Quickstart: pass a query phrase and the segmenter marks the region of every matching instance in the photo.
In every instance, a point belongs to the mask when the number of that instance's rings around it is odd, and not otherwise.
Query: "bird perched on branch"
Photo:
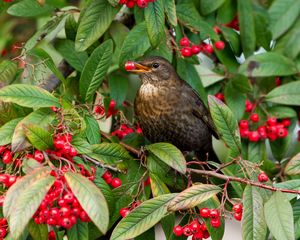
[[[212,135],[218,138],[212,119],[208,110],[199,96],[185,81],[180,78],[171,64],[165,59],[161,57],[147,57],[143,61],[135,62],[130,61],[125,64],[125,70],[134,73],[139,74],[142,84],[135,99],[134,106],[135,114],[139,122],[145,136],[152,142],[167,142],[171,143],[183,151],[195,151],[197,155],[212,152]]]

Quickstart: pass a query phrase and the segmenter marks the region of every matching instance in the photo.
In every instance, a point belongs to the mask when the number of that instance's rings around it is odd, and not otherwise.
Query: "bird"
[[[212,136],[219,138],[219,137],[208,109],[196,91],[185,81],[181,79],[169,61],[162,57],[154,56],[147,57],[140,61],[128,61],[125,65],[125,69],[131,73],[138,74],[141,81],[141,85],[136,95],[134,102],[134,111],[143,133],[146,138],[152,143],[161,142],[167,142],[172,144],[182,151],[187,152],[195,151],[196,156],[205,156],[202,154],[212,154]]]

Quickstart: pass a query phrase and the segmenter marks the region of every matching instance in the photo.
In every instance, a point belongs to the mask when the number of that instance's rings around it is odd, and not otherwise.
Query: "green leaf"
[[[241,39],[243,51],[246,57],[248,57],[252,55],[255,49],[256,45],[255,26],[253,10],[252,1],[250,0],[238,0],[238,4],[239,22]]]
[[[121,75],[113,74],[114,75],[110,75],[109,80],[110,93],[110,97],[116,101],[117,106],[121,106],[126,97],[128,89],[128,81],[125,77]]]
[[[177,17],[182,23],[184,25],[191,29],[191,30],[201,32],[202,35],[203,33],[203,36],[209,37],[214,40],[219,39],[218,35],[214,32],[212,27],[206,22],[202,20],[202,18],[195,7],[193,3],[193,1],[181,1],[176,5],[176,9]]]
[[[164,29],[164,7],[163,0],[155,0],[154,2],[150,2],[146,8],[145,9],[145,19],[148,35],[150,42],[153,47],[157,47],[158,45],[164,37],[165,34]]]
[[[297,18],[299,16],[300,10],[300,2],[292,0],[275,0],[269,9],[270,27],[273,37],[273,39],[276,39],[288,30]]]
[[[49,107],[53,106],[60,107],[60,104],[58,99],[56,98],[51,94],[45,90],[36,86],[29,85],[25,84],[14,84],[1,88],[0,91],[0,100],[4,101],[5,102],[10,102],[18,104],[25,107],[38,108],[45,107]]]
[[[296,180],[291,180],[283,182],[275,183],[274,182],[274,187],[278,188],[279,189],[285,189],[298,190],[299,192],[300,188],[300,180],[298,179],[294,179]],[[292,200],[292,199],[297,197],[297,195],[292,193],[291,194],[287,193],[285,193],[286,197],[290,200]]]
[[[12,5],[7,11],[8,14],[19,17],[35,17],[41,15],[47,14],[53,11],[54,9],[53,7],[48,5],[49,4],[44,4],[42,5],[37,2],[39,1],[33,0],[24,0]]]
[[[169,22],[172,26],[177,26],[177,20],[176,9],[175,0],[163,0],[164,7],[165,13]]]
[[[133,210],[124,218],[123,218],[115,228],[110,239],[111,240],[121,240],[130,239],[135,237],[146,231],[152,227],[162,219],[168,213],[167,206],[172,199],[177,195],[175,194],[165,194],[160,196],[146,201]]]
[[[126,61],[131,60],[135,60],[140,57],[144,55],[144,53],[151,47],[150,42],[147,34],[145,34],[147,30],[145,22],[142,22],[134,27],[129,33],[125,39],[122,46],[120,55],[119,64],[120,68],[124,68],[123,67]]]
[[[96,40],[100,38],[109,27],[114,18],[118,11],[119,11],[120,7],[114,7],[109,4],[106,0],[95,0],[91,2],[84,12],[79,23],[77,34],[75,42],[75,49],[78,51],[84,51],[93,44]]]
[[[112,40],[107,40],[95,49],[86,63],[80,78],[79,84],[79,88],[81,96],[84,101],[90,101],[93,96],[101,84],[109,67],[110,62],[112,58],[113,48],[113,44]]]
[[[293,105],[300,106],[300,81],[294,81],[277,87],[270,92],[266,95],[266,101],[280,104],[289,105]]]
[[[42,167],[42,164],[35,160],[36,159],[30,158],[23,158],[22,161],[22,170],[25,174],[29,174],[35,170],[36,169]]]
[[[168,208],[169,211],[177,211],[192,208],[211,198],[213,196],[220,192],[222,190],[217,186],[209,184],[197,184],[186,189],[180,193],[169,203]]]
[[[22,234],[25,228],[32,217],[40,205],[40,204],[48,191],[54,182],[55,178],[49,175],[38,178],[33,182],[29,185],[23,185],[24,189],[18,197],[16,203],[13,207],[13,211],[11,211],[8,219],[9,223],[10,232],[13,238],[16,239]],[[6,197],[4,201],[7,201]]]
[[[88,154],[92,152],[92,147],[87,141],[87,140],[79,136],[74,136],[72,140],[72,146],[76,149],[78,153],[83,154]]]
[[[280,54],[273,52],[268,52],[256,55],[250,57],[241,65],[238,72],[246,76],[258,77],[279,76],[286,76],[298,73],[298,71],[294,62],[291,60],[285,57]]]
[[[94,184],[89,180],[80,174],[76,173],[68,172],[64,174],[66,180],[72,191],[78,200],[83,209],[84,209],[93,222],[102,233],[105,234],[108,228],[109,220],[109,212],[107,202],[100,189]]]
[[[149,176],[151,180],[150,179],[151,184],[151,188],[153,196],[156,197],[165,194],[170,193],[169,189],[168,188],[165,184],[156,174],[152,173],[150,173],[150,176]]]
[[[1,125],[0,132],[0,146],[5,145],[11,143],[13,135],[15,128],[17,125],[22,119],[23,118],[16,118],[18,119],[14,119],[8,122],[2,126]]]
[[[294,230],[293,213],[291,205],[284,193],[278,191],[273,194],[269,200],[269,201],[265,203],[264,210],[265,217],[267,225],[271,233],[276,239],[285,240],[295,240],[294,234]]]
[[[65,79],[63,75],[57,68],[53,60],[49,54],[44,50],[41,48],[35,48],[28,51],[28,55],[30,56],[34,56],[40,59],[55,75],[62,83],[63,81],[64,83]]]
[[[85,119],[86,127],[86,135],[88,140],[90,144],[96,144],[100,143],[101,136],[100,131],[99,125],[96,119],[92,116],[86,115],[84,119]]]
[[[263,47],[266,51],[270,50],[270,44],[272,39],[272,35],[269,29],[269,20],[268,15],[265,9],[262,11],[254,11],[255,30],[256,38],[256,46]]]
[[[5,60],[0,63],[0,75],[1,83],[5,83],[5,85],[8,85],[14,78],[17,72],[17,70],[18,68],[16,63],[11,61]]]
[[[162,161],[179,172],[184,174],[186,171],[186,162],[184,157],[180,150],[178,149],[173,145],[169,143],[155,143],[146,146],[146,149],[149,151]]]
[[[68,239],[77,240],[89,240],[89,232],[88,223],[80,221],[76,221],[78,222],[70,229],[67,229],[67,233]]]
[[[51,134],[43,128],[40,127],[36,125],[30,124],[32,125],[23,125],[24,133],[25,131],[26,136],[34,147],[41,151],[52,148],[53,144],[53,140]]]
[[[263,200],[258,191],[254,187],[250,186],[246,186],[243,196],[243,211],[242,226],[242,230],[243,240],[250,240],[265,239],[267,234],[267,226],[264,217],[264,209],[263,204],[264,204]]]
[[[68,16],[66,19],[65,25],[65,29],[66,39],[64,40],[71,40],[72,42],[75,41],[76,36],[78,27],[78,24],[76,20],[75,19],[73,14],[69,15]],[[72,44],[74,45],[73,47],[75,50],[75,43]]]
[[[99,144],[93,145],[93,154],[88,154],[90,155],[96,159],[100,161],[102,161],[109,164],[114,164],[122,160],[125,160],[132,159],[132,158],[129,154],[120,144],[116,143],[103,143]]]
[[[248,78],[243,75],[239,74],[236,74],[232,79],[231,77],[231,82],[233,86],[236,90],[241,92],[243,93],[247,93],[251,91],[252,90],[252,86]]]
[[[31,124],[39,125],[39,127],[48,127],[51,122],[54,118],[54,114],[51,110],[47,108],[48,109],[39,109],[31,113],[21,120],[17,125],[13,134],[11,147],[13,152],[17,152],[22,150],[30,146],[26,139],[26,135],[23,127],[26,125]]]
[[[287,164],[285,168],[285,174],[290,175],[296,175],[300,174],[300,153],[299,153],[292,158],[291,159]]]
[[[114,7],[115,7],[119,4],[119,0],[108,0],[109,3]]]
[[[203,15],[207,15],[213,12],[219,8],[223,3],[224,5],[225,0],[217,0],[213,1],[209,0],[202,0],[200,3],[201,11]]]
[[[208,101],[210,109],[211,115],[221,138],[231,150],[233,155],[239,155],[241,152],[241,141],[238,129],[238,124],[231,111],[224,103],[213,96],[210,95],[208,98]]]
[[[297,112],[292,108],[291,107],[279,106],[275,106],[267,109],[267,110],[270,115],[271,116],[275,116],[277,118],[293,118],[297,116]]]
[[[231,48],[236,56],[239,56],[241,53],[241,49],[240,36],[236,31],[231,28],[227,27],[220,27],[220,29],[225,40],[229,43]]]
[[[55,47],[58,51],[63,57],[66,61],[68,63],[76,70],[80,72],[82,72],[83,69],[86,62],[88,58],[88,56],[87,52],[83,51],[81,52],[77,52],[75,49],[75,45],[73,41],[66,39],[64,40],[59,40],[55,43]]]
[[[204,66],[200,65],[196,65],[195,67],[203,85],[205,88],[223,80],[226,77],[224,76],[219,74],[215,72],[214,72],[208,68]]]
[[[47,240],[48,238],[48,229],[46,224],[35,224],[35,223],[32,218],[29,223],[28,225],[28,229],[29,233],[31,236],[33,240]]]
[[[263,161],[267,159],[267,155],[266,146],[265,142],[249,142],[248,147],[248,160],[254,163],[260,164]]]

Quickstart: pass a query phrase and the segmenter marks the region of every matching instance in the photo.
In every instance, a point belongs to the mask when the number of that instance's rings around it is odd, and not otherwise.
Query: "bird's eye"
[[[158,68],[160,65],[157,63],[153,63],[152,67],[154,68]]]

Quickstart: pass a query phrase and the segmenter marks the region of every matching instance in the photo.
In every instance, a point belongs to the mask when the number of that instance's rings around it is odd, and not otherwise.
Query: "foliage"
[[[295,197],[300,194],[300,133],[297,137],[300,97],[299,65],[300,61],[300,2],[296,0],[100,0],[0,0],[0,47],[1,51],[0,64],[0,193],[0,239],[63,239],[65,235],[70,239],[155,239],[154,226],[160,223],[167,239],[182,239],[192,231],[196,240],[211,236],[212,240],[221,240],[224,234],[224,219],[231,216],[242,224],[242,239],[264,240],[272,236],[276,239],[287,240],[300,239],[299,200]],[[146,56],[161,56],[170,61],[178,73],[199,95],[208,107],[220,139],[214,139],[214,148],[220,162],[208,161],[184,154],[170,143],[150,143],[143,135],[133,113],[133,101],[140,83],[135,76],[124,69],[125,62],[138,60]],[[172,233],[176,218],[180,219],[179,226]]]

